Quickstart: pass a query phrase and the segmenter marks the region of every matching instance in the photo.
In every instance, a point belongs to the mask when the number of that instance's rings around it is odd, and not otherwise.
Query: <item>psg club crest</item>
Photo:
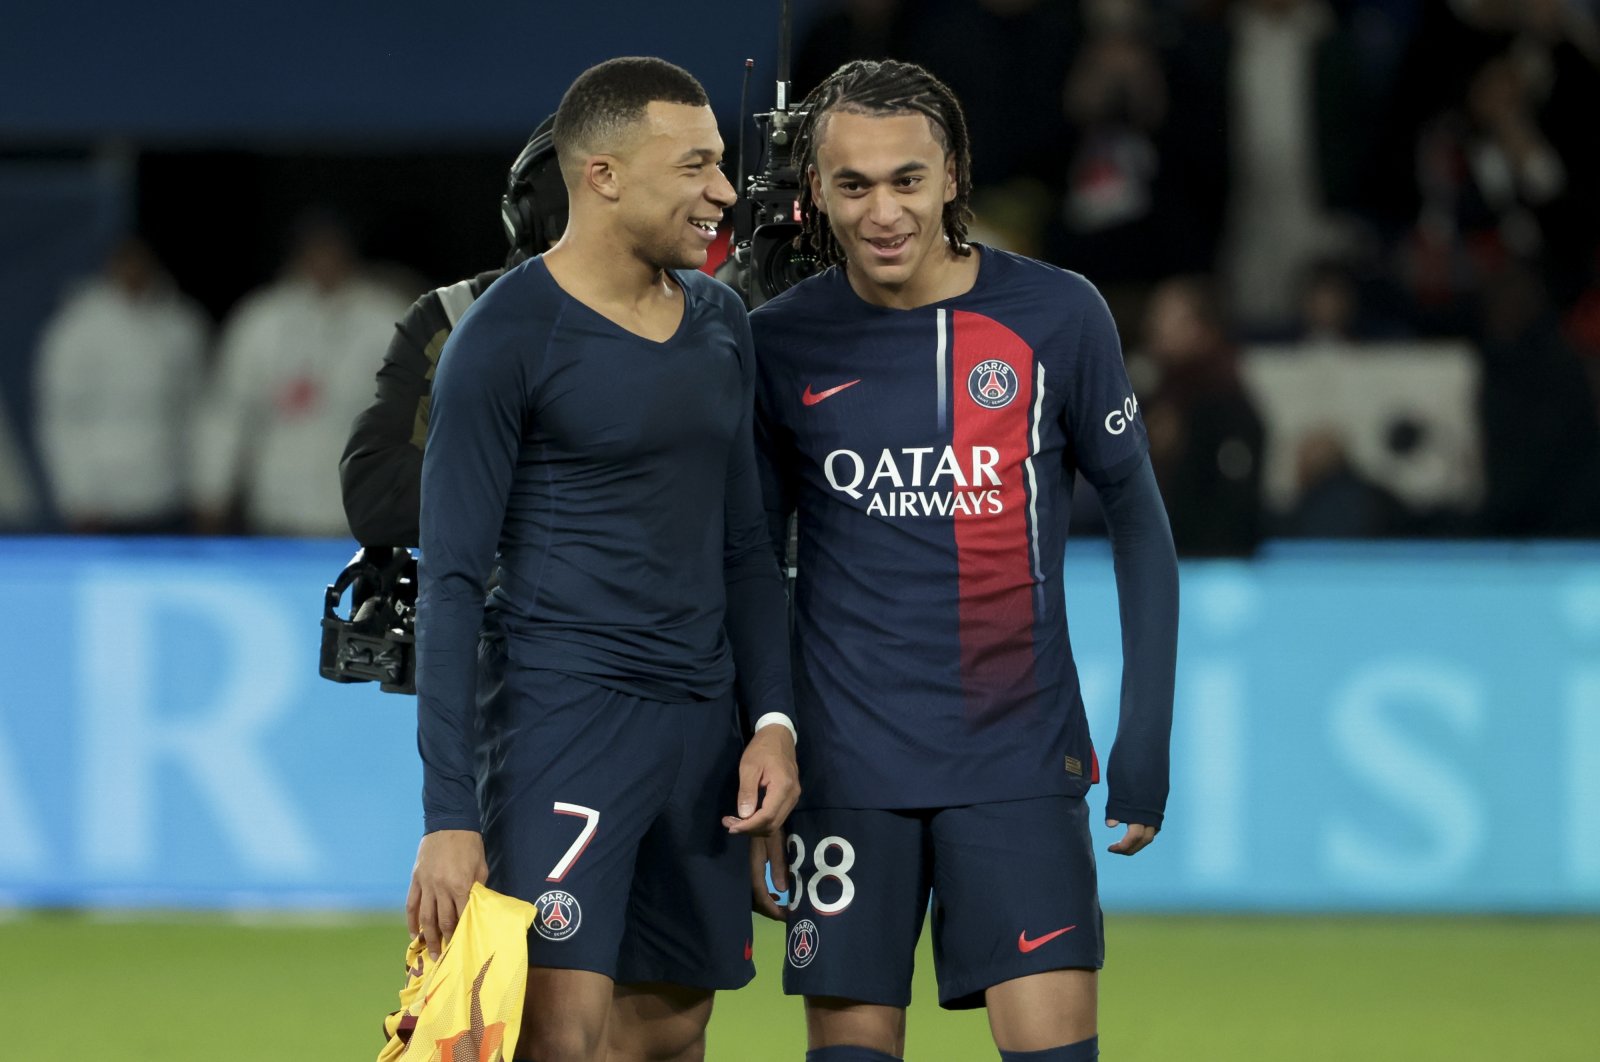
[[[787,957],[790,965],[796,968],[804,968],[815,958],[819,942],[818,927],[809,919],[802,919],[793,926],[788,936]]]
[[[1008,405],[1017,395],[1019,389],[1017,375],[1009,364],[996,358],[978,363],[969,374],[968,385],[969,395],[978,405],[990,409],[997,409]]]
[[[575,897],[565,891],[553,890],[540,895],[535,902],[537,913],[535,928],[542,937],[554,941],[562,940],[576,933],[581,923],[581,908]]]

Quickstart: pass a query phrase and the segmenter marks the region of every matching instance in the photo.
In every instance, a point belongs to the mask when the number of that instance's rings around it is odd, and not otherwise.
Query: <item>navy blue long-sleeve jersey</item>
[[[423,466],[418,634],[418,742],[424,766],[425,829],[479,829],[472,740],[477,652],[487,574],[497,566],[501,581],[489,597],[514,664],[566,672],[640,697],[672,703],[721,696],[738,676],[738,695],[748,715],[793,711],[782,581],[767,535],[752,443],[753,349],[745,308],[731,288],[697,272],[674,271],[685,301],[682,322],[673,337],[660,343],[633,334],[563,292],[538,257],[508,272],[475,302],[444,347],[435,377]]]
[[[1076,273],[983,247],[975,286],[960,296],[914,310],[885,309],[858,298],[840,267],[803,281],[752,314],[760,370],[757,429],[773,529],[797,509],[796,686],[804,805],[815,807],[938,807],[1085,792],[1097,770],[1069,641],[1063,582],[1063,559],[1075,470],[1111,498],[1127,661],[1122,718],[1110,763],[1110,817],[1159,826],[1167,795],[1177,608],[1176,565],[1170,534],[1146,457],[1147,441],[1109,310],[1093,286]]]

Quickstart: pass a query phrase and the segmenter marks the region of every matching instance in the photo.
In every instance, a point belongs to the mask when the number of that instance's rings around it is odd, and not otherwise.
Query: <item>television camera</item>
[[[752,310],[819,270],[820,263],[812,250],[801,246],[798,207],[801,174],[793,158],[794,134],[805,112],[791,109],[789,62],[792,2],[784,0],[780,18],[779,68],[773,110],[753,115],[763,143],[756,173],[747,177],[744,170],[745,99],[741,99],[737,186],[741,196],[733,209],[733,226],[730,255],[717,276],[738,291]],[[745,95],[753,62],[746,60]]]

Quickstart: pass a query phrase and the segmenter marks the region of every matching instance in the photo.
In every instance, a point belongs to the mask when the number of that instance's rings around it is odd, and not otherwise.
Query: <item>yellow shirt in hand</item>
[[[532,904],[500,894],[474,883],[458,927],[436,962],[429,957],[422,939],[411,941],[406,953],[406,981],[399,994],[400,1008],[383,1021],[387,1042],[377,1062],[510,1062],[519,1030],[528,968],[526,935],[538,912]]]

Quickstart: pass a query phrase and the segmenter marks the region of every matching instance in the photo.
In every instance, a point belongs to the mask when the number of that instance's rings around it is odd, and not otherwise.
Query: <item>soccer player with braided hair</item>
[[[950,88],[920,67],[908,63],[856,61],[846,65],[822,83],[801,104],[802,119],[796,128],[794,156],[804,168],[814,167],[816,142],[826,115],[835,110],[846,110],[863,115],[922,114],[930,120],[930,130],[943,150],[950,167],[949,197],[943,201],[940,220],[949,253],[962,259],[973,255],[966,233],[972,218],[970,140],[963,113]],[[819,207],[820,191],[810,180],[802,180],[798,198],[803,240],[824,266],[844,264],[847,257]]]
[[[1104,950],[1086,791],[1100,775],[1068,638],[1062,561],[1076,475],[1095,486],[1110,528],[1121,615],[1124,668],[1119,725],[1108,764],[1107,826],[1123,829],[1109,851],[1129,857],[1154,840],[1165,813],[1177,627],[1177,569],[1169,526],[1148,459],[1146,436],[1106,302],[1082,275],[969,241],[970,146],[960,105],[946,86],[918,65],[858,60],[839,69],[806,98],[796,141],[803,237],[828,266],[752,313],[759,368],[756,433],[774,541],[793,512],[799,524],[793,626],[802,800],[788,822],[786,866],[773,866],[775,882],[789,891],[785,991],[806,997],[810,1062],[882,1062],[902,1056],[914,950],[930,900],[940,1003],[949,1009],[986,1006],[996,1046],[1006,1062],[1080,1062],[1098,1057],[1097,976]]]

